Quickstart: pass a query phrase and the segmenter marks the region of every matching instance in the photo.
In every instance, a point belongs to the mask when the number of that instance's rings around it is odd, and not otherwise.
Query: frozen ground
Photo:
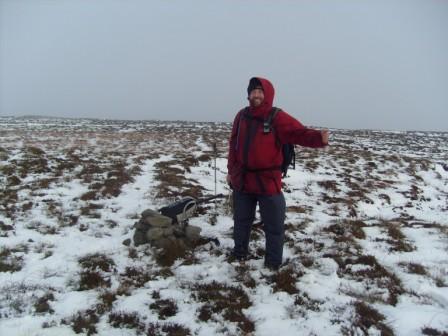
[[[156,122],[0,118],[0,335],[73,335],[78,333],[110,335],[448,335],[448,133],[426,132],[392,132],[332,130],[331,147],[321,150],[298,148],[297,166],[284,181],[287,207],[285,254],[286,264],[275,274],[263,268],[264,232],[254,228],[251,241],[252,258],[244,263],[233,262],[227,257],[231,246],[232,219],[229,199],[201,208],[190,223],[201,227],[204,236],[219,239],[220,245],[210,242],[199,246],[171,266],[161,263],[150,248],[127,246],[122,242],[132,237],[132,228],[143,210],[160,206],[185,195],[200,197],[214,194],[213,143],[217,142],[217,193],[230,194],[225,182],[227,139],[231,125],[222,123]]]

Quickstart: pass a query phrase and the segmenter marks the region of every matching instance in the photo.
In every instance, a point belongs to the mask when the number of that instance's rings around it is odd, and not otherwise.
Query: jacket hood
[[[271,82],[268,80],[264,78],[260,77],[252,77],[255,78],[260,82],[263,89],[264,94],[264,98],[263,103],[259,106],[250,110],[252,110],[254,114],[263,114],[267,113],[272,109],[275,92],[274,88]]]

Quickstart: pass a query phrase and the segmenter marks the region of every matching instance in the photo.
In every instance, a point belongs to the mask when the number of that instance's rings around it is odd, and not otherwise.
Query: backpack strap
[[[274,118],[277,116],[278,112],[283,111],[279,108],[275,107],[273,107],[270,112],[267,119],[266,120],[264,125],[264,129],[269,130],[269,131],[265,133],[272,132],[275,136],[276,142],[279,147],[282,145],[280,140],[278,136],[277,135],[275,128],[272,126]]]
[[[264,132],[267,133],[268,133],[273,130],[272,128],[272,124],[274,119],[278,113],[279,112],[282,110],[276,107],[273,107],[270,112],[267,119],[264,122]]]
[[[238,115],[237,128],[237,132],[236,130],[237,136],[235,146],[235,150],[237,151],[239,146],[240,134],[240,128],[241,120],[243,116],[247,109],[247,107],[239,111]]]

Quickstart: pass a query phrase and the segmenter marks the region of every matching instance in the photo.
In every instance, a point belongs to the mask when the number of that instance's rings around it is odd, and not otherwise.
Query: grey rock
[[[142,218],[140,221],[147,224],[148,225],[154,227],[167,227],[171,225],[172,225],[172,219],[168,217],[162,215],[158,212],[154,210],[150,209],[146,209],[148,210],[143,211],[141,217]]]
[[[130,246],[131,242],[131,239],[129,238],[125,240],[121,243],[126,246]]]
[[[152,241],[160,239],[164,236],[164,229],[160,228],[151,228],[146,232],[146,236],[147,240]]]
[[[144,220],[140,220],[140,221],[135,223],[135,229],[145,231],[149,229],[150,227],[151,226],[147,224]]]
[[[185,237],[185,233],[183,229],[177,225],[173,226],[173,232],[174,236],[178,238],[183,237]]]
[[[149,216],[156,216],[161,214],[156,211],[151,209],[147,209],[143,211],[141,215],[142,218],[145,218]]]
[[[200,238],[200,236],[201,228],[194,226],[190,226],[190,225],[185,228],[185,235],[188,240],[192,242],[197,242]]]
[[[171,238],[165,237],[166,238],[161,238],[155,241],[151,242],[151,245],[155,247],[159,248],[163,250],[168,250],[169,248],[173,243]]]
[[[142,231],[137,229],[138,230],[135,230],[133,238],[134,242],[134,245],[137,246],[148,243],[148,239],[146,237],[146,231]]]
[[[163,231],[163,235],[166,236],[172,236],[174,235],[173,228],[174,227],[166,227],[168,228],[164,228]]]
[[[180,252],[184,253],[187,248],[185,244],[181,239],[177,239],[173,237],[164,237],[152,243],[152,245],[158,248],[162,249],[162,253],[165,252]]]
[[[149,225],[153,227],[168,227],[172,225],[172,219],[168,217],[159,214],[155,216],[150,216],[144,217],[144,222]]]

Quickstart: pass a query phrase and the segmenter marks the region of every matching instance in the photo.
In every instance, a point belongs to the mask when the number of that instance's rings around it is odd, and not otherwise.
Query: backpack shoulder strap
[[[274,120],[278,113],[278,112],[283,111],[279,108],[275,107],[273,107],[270,112],[264,124],[264,128],[266,132],[272,132],[274,135],[275,136],[277,145],[281,146],[281,143],[275,130],[272,125]]]
[[[266,121],[271,127],[273,121],[278,113],[278,112],[283,111],[279,108],[275,107],[273,107],[270,112]]]
[[[248,107],[245,107],[238,112],[237,116],[238,116],[236,133],[237,135],[235,147],[236,150],[238,150],[239,146],[240,130],[241,120],[247,115]]]
[[[240,113],[241,117],[246,117],[248,115],[249,107],[247,106],[245,107],[242,109],[241,109],[239,113]]]

